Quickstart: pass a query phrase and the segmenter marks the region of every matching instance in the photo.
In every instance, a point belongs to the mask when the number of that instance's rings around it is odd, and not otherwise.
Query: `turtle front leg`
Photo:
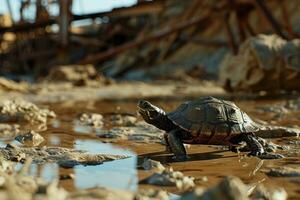
[[[185,148],[179,136],[177,135],[181,132],[180,131],[175,129],[167,133],[167,140],[169,144],[169,146],[171,150],[174,154],[174,159],[178,161],[182,161],[187,160],[187,157]]]

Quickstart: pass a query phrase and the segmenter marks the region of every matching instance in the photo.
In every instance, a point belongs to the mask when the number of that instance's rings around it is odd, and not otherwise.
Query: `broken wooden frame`
[[[295,37],[299,37],[298,35],[291,27],[288,14],[282,2],[279,2],[282,10],[282,15],[286,25],[282,27],[269,10],[264,1],[256,0],[246,0],[242,1],[236,0],[225,0],[220,2],[221,8],[220,6],[216,12],[222,12],[221,16],[225,20],[223,24],[227,34],[227,44],[235,55],[238,51],[238,47],[246,38],[248,33],[252,36],[257,34],[249,22],[249,13],[256,9],[262,13],[265,19],[271,26],[275,32],[285,38]],[[194,8],[189,9],[192,11],[184,12],[182,17],[177,20],[181,22],[171,24],[167,23],[162,31],[157,31],[147,36],[141,36],[142,34],[136,34],[142,37],[136,37],[135,40],[127,42],[118,46],[114,46],[97,53],[87,54],[88,56],[78,62],[81,63],[99,63],[110,59],[122,53],[142,46],[149,43],[159,41],[165,38],[169,39],[165,41],[164,48],[160,50],[160,54],[157,59],[158,61],[166,58],[174,42],[182,39],[182,32],[191,27],[199,27],[200,24],[204,24],[215,18],[213,11],[209,15],[194,17],[198,15],[192,10],[196,10],[201,5],[201,1],[195,1]],[[108,12],[94,13],[83,15],[73,15],[70,21],[74,21],[86,19],[92,19],[106,17],[141,16],[146,15],[157,14],[164,11],[165,7],[164,1],[152,1],[150,2],[145,2],[126,8],[119,8]],[[56,19],[48,19],[50,20],[39,21],[32,23],[16,24],[10,27],[0,27],[0,34],[6,32],[13,32],[17,33],[30,31],[58,23]],[[205,42],[206,38],[199,38],[198,43],[205,45],[223,45],[224,41],[218,43],[212,38],[206,39],[212,42]],[[229,16],[234,16],[237,27],[237,31],[239,36],[239,40],[235,40],[236,37],[229,21]],[[61,36],[62,40],[67,45],[68,36],[66,31],[63,32],[66,33]],[[187,40],[196,42],[196,38],[189,37]],[[220,18],[216,18],[217,20],[221,20]]]

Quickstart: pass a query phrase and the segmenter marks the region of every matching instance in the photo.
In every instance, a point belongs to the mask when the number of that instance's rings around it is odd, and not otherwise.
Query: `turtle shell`
[[[185,102],[180,105],[177,109],[167,114],[168,118],[176,125],[192,134],[193,140],[191,143],[213,143],[215,144],[224,143],[224,140],[228,141],[231,137],[237,135],[237,134],[255,132],[259,130],[259,126],[244,112],[239,108],[232,102],[218,99],[211,97],[206,97],[193,101]]]

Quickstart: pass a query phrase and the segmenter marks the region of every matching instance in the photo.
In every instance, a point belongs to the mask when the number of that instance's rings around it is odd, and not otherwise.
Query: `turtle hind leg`
[[[263,147],[254,136],[250,133],[242,133],[230,139],[230,143],[235,144],[240,144],[245,141],[246,145],[244,145],[241,147],[243,148],[234,146],[230,147],[230,150],[234,152],[245,151],[250,151],[249,155],[256,156],[264,153],[265,152]]]
[[[172,151],[172,150],[169,143],[168,138],[168,133],[164,133],[164,139],[166,147],[165,152],[171,153]]]
[[[248,155],[252,156],[256,156],[262,159],[277,159],[284,158],[284,156],[280,154],[272,153],[267,153],[264,149],[263,145],[252,135],[248,134],[244,135],[244,140],[247,144],[250,150],[250,153]]]
[[[231,138],[230,142],[233,144],[238,144],[245,141],[246,145],[241,149],[238,147],[232,146],[234,147],[230,147],[230,150],[234,152],[245,151],[250,151],[249,156],[255,156],[260,158],[261,159],[277,159],[284,158],[284,156],[280,154],[266,152],[263,146],[262,141],[257,138],[251,133],[244,133]]]
[[[169,144],[169,146],[171,150],[174,154],[174,159],[178,161],[182,161],[187,160],[187,157],[185,148],[181,140],[178,135],[181,132],[176,129],[169,132],[168,132],[167,136],[167,140]]]

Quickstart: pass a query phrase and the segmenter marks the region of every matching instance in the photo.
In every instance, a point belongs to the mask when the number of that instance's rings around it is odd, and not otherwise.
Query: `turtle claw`
[[[248,156],[256,156],[256,157],[266,154],[263,149],[258,149],[253,151],[252,150],[249,154],[248,152]]]
[[[188,160],[188,156],[186,155],[177,155],[176,157],[176,155],[172,157],[173,160],[178,161],[184,161]]]

